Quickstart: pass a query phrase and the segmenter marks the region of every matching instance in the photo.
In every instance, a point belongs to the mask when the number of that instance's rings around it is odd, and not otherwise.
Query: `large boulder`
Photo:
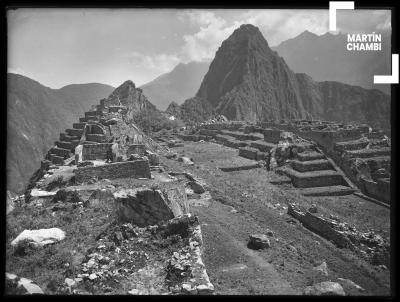
[[[29,230],[25,230],[16,237],[10,244],[15,247],[24,242],[35,247],[40,247],[45,245],[50,244],[63,240],[65,237],[65,232],[58,228],[48,228],[50,229]]]
[[[194,162],[189,158],[185,156],[181,156],[183,157],[179,157],[178,160],[178,161],[188,165],[194,165]]]
[[[43,290],[31,280],[26,278],[19,278],[16,274],[6,273],[6,293],[11,295],[26,294],[44,294]]]
[[[166,221],[173,218],[181,215],[184,213],[180,203],[184,203],[184,196],[178,192],[171,190],[165,194],[159,190],[155,190],[148,188],[137,188],[117,191],[113,195],[115,200],[117,217],[120,222],[129,222],[142,227],[150,225],[154,225],[162,221]]]

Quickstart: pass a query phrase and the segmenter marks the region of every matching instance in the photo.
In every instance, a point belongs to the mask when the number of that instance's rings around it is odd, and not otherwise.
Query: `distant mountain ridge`
[[[205,74],[208,70],[210,62],[194,62],[194,61],[186,64],[182,63],[178,64],[173,70],[160,76],[148,83],[140,86],[144,93],[159,110],[166,110],[167,106],[172,102],[176,102],[178,104],[182,104],[184,100],[194,95],[197,91]]]
[[[316,82],[308,75],[294,73],[279,54],[271,49],[263,36],[257,27],[248,24],[241,26],[233,32],[229,38],[222,42],[198,91],[194,97],[187,100],[180,106],[181,118],[186,121],[201,121],[210,117],[215,114],[222,114],[232,120],[239,120],[256,121],[307,118],[311,117],[346,122],[352,121],[369,124],[375,127],[390,128],[390,97],[379,90],[370,90],[337,82]]]
[[[44,86],[38,82],[22,75],[7,73],[7,80],[7,189],[17,193],[22,192],[33,172],[37,169],[48,150],[58,138],[59,133],[72,126],[73,122],[78,122],[78,118],[93,105],[98,104],[99,99],[106,97],[115,89],[111,86],[97,83],[68,85],[59,89],[53,89]]]
[[[390,85],[373,84],[373,75],[380,75],[391,74],[391,35],[387,32],[382,32],[382,51],[348,51],[346,47],[347,43],[347,34],[341,33],[335,35],[328,32],[322,35],[317,35],[308,31],[304,31],[303,33],[291,39],[284,41],[277,46],[270,49],[277,51],[279,55],[283,57],[290,68],[295,72],[309,74],[315,81],[339,81],[347,84],[359,86],[369,89],[378,89],[386,93],[390,94]]]

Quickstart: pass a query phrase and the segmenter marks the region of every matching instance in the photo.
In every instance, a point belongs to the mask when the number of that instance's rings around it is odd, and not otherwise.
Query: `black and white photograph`
[[[399,60],[394,38],[397,33],[396,10],[379,2],[367,7],[356,1],[322,1],[318,7],[297,6],[249,7],[162,7],[128,6],[124,7],[10,6],[3,11],[6,22],[6,189],[4,257],[5,261],[4,296],[37,295],[107,295],[124,296],[137,295],[294,296],[350,296],[389,297],[394,296],[393,209],[396,199],[391,189],[392,114],[398,82]]]

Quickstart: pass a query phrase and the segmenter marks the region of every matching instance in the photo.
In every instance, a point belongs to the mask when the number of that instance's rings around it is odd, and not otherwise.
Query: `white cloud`
[[[275,46],[286,40],[297,36],[306,30],[321,35],[328,31],[329,13],[327,9],[303,10],[281,10],[275,9],[265,10],[255,9],[246,11],[237,15],[234,21],[229,22],[222,17],[218,16],[217,12],[201,10],[192,10],[178,13],[178,19],[182,21],[198,27],[198,31],[190,35],[183,35],[184,44],[179,54],[184,62],[195,60],[197,61],[213,59],[216,51],[223,41],[231,35],[233,31],[242,24],[252,24],[258,27],[268,42],[270,46]],[[389,10],[356,10],[355,11],[341,12],[338,16],[338,29],[343,32],[371,32],[375,30],[390,30],[391,26],[391,15]]]
[[[183,61],[197,61],[208,60],[214,57],[216,51],[223,41],[231,35],[233,31],[242,24],[252,24],[258,27],[271,45],[276,45],[282,41],[296,36],[307,29],[320,35],[328,30],[328,10],[305,11],[293,10],[252,10],[244,13],[240,14],[236,21],[228,22],[214,13],[209,11],[187,11],[182,13],[178,13],[178,18],[183,22],[188,20],[190,24],[199,26],[199,30],[195,34],[183,36],[184,46],[182,47],[180,55]]]
[[[124,53],[121,57],[127,58],[129,64],[139,68],[144,68],[151,71],[155,74],[159,74],[164,73],[169,71],[178,64],[181,60],[176,55],[160,54],[152,55],[147,55],[137,52],[130,52],[128,53]]]
[[[191,61],[199,61],[208,60],[214,57],[216,51],[222,42],[224,40],[232,33],[234,29],[232,25],[228,26],[227,21],[220,17],[216,16],[214,12],[204,11],[187,11],[178,15],[181,21],[188,19],[191,24],[200,26],[199,30],[195,34],[183,36],[184,44],[181,50],[180,55],[184,62]]]

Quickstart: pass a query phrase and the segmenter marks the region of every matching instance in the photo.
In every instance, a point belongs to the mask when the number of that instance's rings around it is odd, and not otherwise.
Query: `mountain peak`
[[[251,24],[243,24],[233,32],[229,38],[238,38],[243,37],[258,36],[264,38],[259,28]]]
[[[135,84],[132,80],[128,80],[126,81],[117,88],[124,87],[129,87],[136,88]]]
[[[220,48],[224,48],[226,47],[232,49],[236,49],[238,48],[243,50],[250,47],[255,50],[259,50],[263,51],[265,50],[269,50],[269,46],[268,43],[259,29],[259,28],[251,24],[242,24],[240,27],[233,31],[233,32],[222,44]]]
[[[312,37],[316,37],[318,36],[314,33],[307,30],[306,30],[299,35],[300,36],[307,36]]]

